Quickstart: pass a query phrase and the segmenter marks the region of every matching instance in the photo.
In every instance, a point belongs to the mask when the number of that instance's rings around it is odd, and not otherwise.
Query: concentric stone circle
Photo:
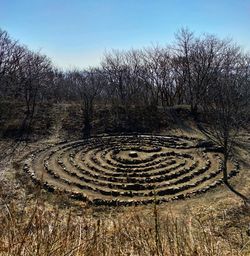
[[[40,184],[47,190],[52,192],[57,191],[65,193],[74,199],[84,200],[96,205],[132,205],[168,202],[174,200],[187,198],[206,191],[222,183],[222,165],[221,154],[217,152],[216,147],[211,148],[201,147],[197,139],[183,136],[139,135],[123,135],[121,136],[99,136],[88,139],[69,142],[63,142],[35,151],[25,161],[23,169],[29,173],[33,181]],[[239,165],[235,162],[229,162],[229,177],[234,176],[239,170]]]

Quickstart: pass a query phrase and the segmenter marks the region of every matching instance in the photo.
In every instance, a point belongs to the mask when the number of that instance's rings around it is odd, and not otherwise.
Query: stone
[[[138,153],[135,151],[130,151],[129,154],[130,157],[134,158],[138,157]]]

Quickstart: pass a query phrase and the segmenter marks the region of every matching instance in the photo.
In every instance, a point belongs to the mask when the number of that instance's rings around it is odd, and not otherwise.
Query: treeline
[[[175,42],[165,47],[158,46],[142,49],[125,51],[115,50],[105,53],[99,67],[90,68],[85,70],[73,70],[63,71],[55,67],[47,56],[32,51],[11,38],[6,31],[0,30],[0,101],[13,101],[22,102],[25,107],[25,115],[21,127],[22,132],[26,130],[32,125],[34,114],[38,105],[45,102],[56,103],[75,102],[81,105],[83,116],[83,131],[85,136],[89,136],[91,131],[94,112],[97,108],[106,107],[110,109],[112,114],[119,117],[120,110],[128,120],[131,109],[143,109],[149,112],[153,118],[158,109],[166,109],[172,106],[185,104],[190,106],[191,112],[195,117],[199,111],[219,102],[223,102],[223,98],[217,98],[220,91],[228,93],[220,93],[220,97],[232,97],[231,101],[237,103],[241,102],[241,107],[248,102],[250,94],[250,55],[244,52],[242,48],[230,40],[224,40],[212,35],[197,36],[187,29],[182,29],[176,35]],[[240,106],[235,103],[235,107]]]

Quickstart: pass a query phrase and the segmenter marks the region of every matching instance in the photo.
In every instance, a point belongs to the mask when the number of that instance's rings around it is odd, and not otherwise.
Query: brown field
[[[220,182],[220,153],[203,151],[195,146],[197,141],[203,136],[198,133],[188,133],[181,130],[173,130],[172,133],[179,136],[168,139],[157,148],[160,139],[166,139],[151,137],[140,138],[139,145],[137,137],[108,138],[111,143],[107,144],[106,138],[97,138],[87,141],[57,143],[59,139],[54,137],[41,141],[19,144],[11,154],[10,158],[2,162],[1,191],[1,245],[0,249],[1,255],[212,255],[249,255],[250,249],[249,231],[250,213],[248,208]],[[249,195],[249,136],[245,134],[243,144],[238,149],[239,173],[229,180],[242,193]],[[117,163],[130,166],[135,178],[145,180],[143,187],[128,190],[131,196],[124,195],[124,186],[132,184],[122,179],[129,169],[118,169]],[[186,184],[192,184],[218,170],[218,174],[201,183],[193,188],[189,188],[175,194],[165,194],[160,197],[159,192],[173,186],[181,189]],[[155,180],[150,183],[144,178],[147,172],[156,174],[160,170],[166,170],[165,179],[159,182]],[[85,183],[79,176],[92,177],[97,171],[90,168],[99,166],[98,178],[88,182],[89,187],[99,189],[80,188],[76,185]],[[193,162],[197,163],[190,171],[198,174],[191,178],[188,173],[181,174],[178,170],[186,170]],[[2,141],[2,148],[13,150],[13,142]],[[138,158],[130,159],[127,152],[131,150],[138,150]],[[60,160],[76,176],[69,173],[59,164]],[[156,159],[162,164],[167,163],[168,167],[157,168]],[[203,174],[196,171],[206,166],[206,162],[209,166]],[[154,164],[151,169],[145,171],[147,161]],[[54,174],[45,171],[46,161]],[[176,167],[180,162],[185,162],[184,169]],[[62,177],[67,180],[76,184],[63,183]],[[233,160],[229,166],[232,171],[235,166]],[[115,173],[116,180],[107,180]],[[168,175],[174,173],[173,179],[167,179]],[[188,177],[185,182],[181,182],[181,177]],[[112,174],[108,175],[109,168],[105,165],[109,165]],[[107,150],[106,154],[101,157],[101,152]],[[112,196],[113,191],[119,192],[116,196]],[[142,170],[143,176],[136,176]],[[56,173],[60,178],[52,178]],[[174,152],[167,156],[166,152]],[[73,197],[81,200],[69,199]],[[155,186],[149,188],[151,183]],[[215,187],[214,181],[218,183]],[[149,194],[150,189],[153,193]]]

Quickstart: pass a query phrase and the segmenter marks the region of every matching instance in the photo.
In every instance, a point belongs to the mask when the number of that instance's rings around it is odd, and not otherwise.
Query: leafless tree
[[[250,95],[249,90],[250,86],[249,65],[246,56],[242,55],[240,49],[234,45],[230,44],[225,46],[219,57],[218,64],[214,70],[213,80],[206,94],[205,95],[206,99],[203,104],[203,113],[206,114],[209,125],[205,127],[202,127],[202,129],[208,137],[223,149],[223,179],[226,186],[233,192],[246,202],[250,203],[249,199],[233,188],[228,179],[228,161],[235,148],[236,143],[238,139],[238,134],[240,130],[245,128],[245,126],[249,120],[249,103]]]
[[[216,70],[218,65],[220,65],[218,56],[222,55],[224,50],[230,42],[225,40],[218,40],[215,36],[211,35],[203,35],[203,37],[195,37],[194,34],[187,29],[181,29],[176,36],[177,42],[177,46],[174,46],[174,58],[175,70],[179,76],[179,82],[183,83],[184,87],[186,91],[186,95],[187,103],[190,104],[192,113],[196,115],[198,110],[198,108],[203,101],[206,91],[212,80],[212,77]]]
[[[82,108],[84,115],[84,124],[83,133],[84,137],[89,137],[91,134],[93,116],[94,106],[94,102],[100,94],[104,86],[104,79],[101,71],[97,69],[90,69],[87,71],[78,71],[76,70],[72,72],[70,72],[69,77],[74,86],[75,86],[76,92],[79,96],[81,100]]]
[[[33,119],[39,96],[42,89],[44,87],[48,84],[48,75],[51,69],[51,63],[49,59],[44,55],[37,53],[32,52],[27,50],[25,56],[21,59],[20,66],[17,73],[17,79],[22,96],[24,100],[26,108],[25,117],[22,126],[22,130],[30,128]]]
[[[7,96],[10,92],[10,91],[14,92],[13,87],[15,80],[15,74],[20,65],[20,62],[25,54],[26,50],[25,48],[19,45],[18,45],[17,41],[13,41],[9,36],[7,32],[0,29],[0,94]]]

